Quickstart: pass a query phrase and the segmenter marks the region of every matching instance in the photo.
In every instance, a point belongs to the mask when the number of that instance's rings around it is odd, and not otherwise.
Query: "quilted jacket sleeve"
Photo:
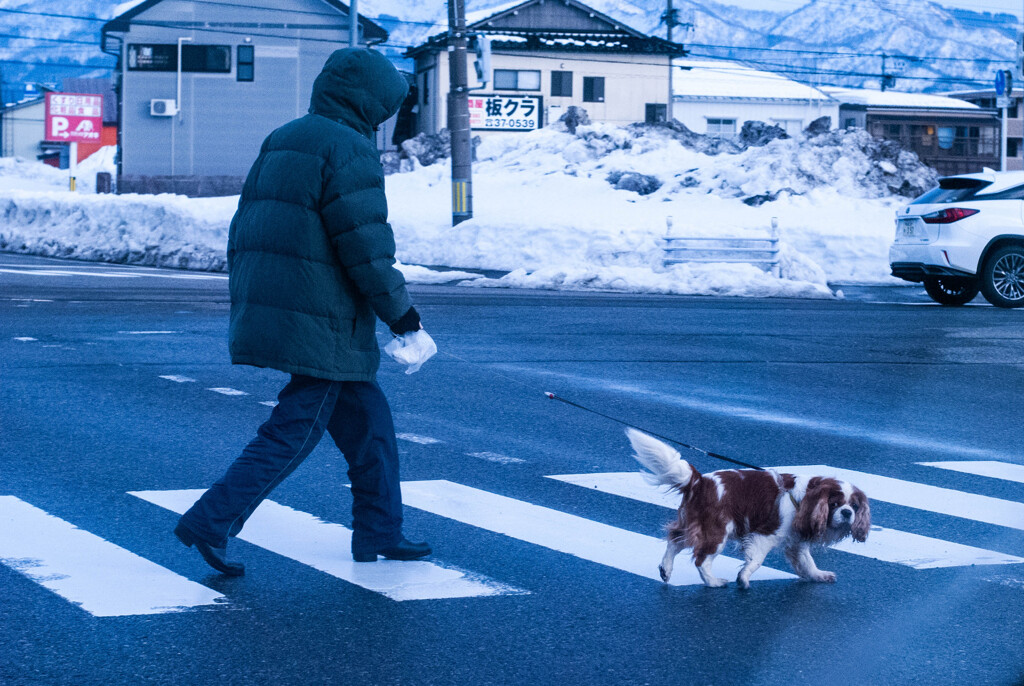
[[[339,161],[333,155],[325,172],[325,185],[320,212],[325,228],[343,267],[360,292],[366,297],[377,316],[389,325],[400,319],[411,308],[411,300],[406,288],[403,275],[395,267],[395,243],[392,228],[387,222],[387,205],[384,187],[384,174],[375,147],[367,141],[365,145],[360,141],[353,154]]]

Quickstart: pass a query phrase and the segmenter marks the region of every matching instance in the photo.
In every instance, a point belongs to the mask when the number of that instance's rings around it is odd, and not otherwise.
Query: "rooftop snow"
[[[129,0],[118,5],[114,8],[112,16],[116,18],[140,5],[145,0]]]
[[[509,10],[525,3],[528,0],[516,0],[482,10],[478,10],[471,12],[467,12],[466,17],[466,24],[471,25],[495,15]]]
[[[706,97],[760,99],[774,99],[827,101],[831,98],[821,91],[775,73],[756,70],[734,62],[685,59],[676,59],[673,64],[685,69],[677,73],[673,83],[676,98],[697,98]]]
[[[943,108],[966,109],[979,109],[977,105],[958,99],[936,95],[865,89],[857,89],[834,87],[823,87],[822,90],[843,104],[890,107]]]

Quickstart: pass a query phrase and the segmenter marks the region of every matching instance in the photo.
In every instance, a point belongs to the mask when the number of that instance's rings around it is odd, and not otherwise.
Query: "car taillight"
[[[925,215],[920,218],[927,224],[947,224],[955,222],[978,213],[980,210],[961,208],[949,208]]]

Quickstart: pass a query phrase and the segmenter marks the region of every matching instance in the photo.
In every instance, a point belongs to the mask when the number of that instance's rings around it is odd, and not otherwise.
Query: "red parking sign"
[[[45,97],[45,140],[51,142],[83,142],[96,143],[101,140],[103,95],[89,94],[47,93]]]

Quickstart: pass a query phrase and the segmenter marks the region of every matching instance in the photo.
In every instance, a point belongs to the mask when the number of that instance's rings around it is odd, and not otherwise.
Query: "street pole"
[[[668,96],[666,112],[666,120],[669,124],[674,121],[674,112],[673,63],[674,53],[669,45],[668,68]],[[670,44],[673,36],[673,28],[675,24],[675,18],[672,0],[667,0],[666,24],[667,26],[667,39]]]
[[[1005,172],[1007,169],[1007,145],[1008,107],[1001,107],[1002,118],[1001,133],[1001,163],[1000,170]]]
[[[452,192],[452,226],[472,218],[471,146],[469,116],[467,59],[467,43],[464,0],[448,0],[449,30],[448,51],[450,87],[447,104],[447,124],[450,135]]]
[[[350,47],[354,48],[358,47],[358,0],[350,0],[349,15],[349,24],[350,38],[349,43]]]
[[[78,142],[71,142],[69,146],[70,147],[69,168],[69,190],[76,193],[77,181]]]

